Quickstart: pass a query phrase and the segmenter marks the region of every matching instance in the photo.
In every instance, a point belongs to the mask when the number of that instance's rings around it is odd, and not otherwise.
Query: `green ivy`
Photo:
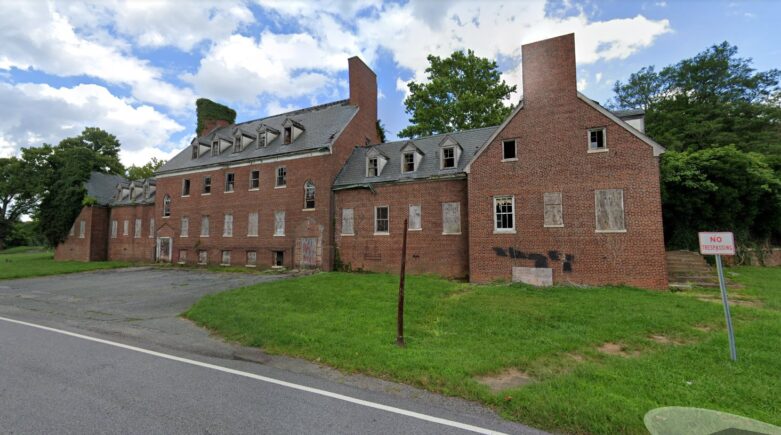
[[[205,98],[201,98],[196,101],[197,115],[197,123],[196,134],[200,134],[204,127],[206,120],[226,120],[231,124],[235,123],[236,115],[236,111],[228,107]]]

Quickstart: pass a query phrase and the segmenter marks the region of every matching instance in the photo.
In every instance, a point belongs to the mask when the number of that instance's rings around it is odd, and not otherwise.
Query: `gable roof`
[[[403,140],[363,147],[356,147],[334,182],[334,190],[354,187],[363,187],[374,183],[399,182],[427,179],[464,176],[464,169],[467,163],[477,151],[496,130],[494,126],[448,133],[408,140]],[[439,146],[445,136],[449,136],[459,143],[463,151],[456,168],[440,169],[440,163],[439,154],[441,150]],[[401,151],[410,141],[423,153],[423,157],[415,172],[408,173],[401,173]],[[366,177],[366,156],[370,153],[379,153],[387,157],[388,161],[379,177]]]
[[[246,160],[252,160],[324,149],[329,151],[331,145],[358,111],[357,107],[348,104],[348,99],[321,105],[214,129],[206,135],[194,139],[192,143],[198,142],[208,146],[216,137],[231,141],[236,128],[249,133],[255,139],[240,152],[236,153],[232,147],[214,157],[210,151],[194,159],[192,158],[191,147],[184,149],[159,169],[155,174],[164,174]],[[277,138],[263,147],[257,147],[257,131],[262,126],[281,131],[286,121],[297,123],[306,128],[291,144],[283,144],[282,138]]]

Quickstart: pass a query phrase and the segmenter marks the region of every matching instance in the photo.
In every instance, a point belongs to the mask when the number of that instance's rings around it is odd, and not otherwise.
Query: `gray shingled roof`
[[[234,153],[232,146],[215,157],[209,151],[196,159],[192,159],[191,147],[184,149],[156,172],[160,174],[193,168],[218,165],[236,161],[256,159],[265,157],[316,150],[328,147],[358,111],[357,107],[349,105],[347,99],[331,103],[272,116],[216,129],[204,136],[193,139],[209,145],[215,136],[232,139],[234,130],[238,127],[244,132],[252,135],[254,139],[242,152]],[[288,117],[304,126],[305,130],[292,144],[283,145],[283,124]],[[261,124],[279,130],[281,134],[265,147],[257,148],[257,130]]]
[[[151,178],[133,181],[125,180],[119,184],[123,187],[128,188],[135,187],[135,189],[131,189],[130,195],[125,199],[118,198],[119,185],[115,185],[115,197],[111,204],[112,206],[135,205],[152,204],[155,202],[156,186],[156,179]]]
[[[97,172],[92,172],[90,178],[85,184],[85,188],[89,196],[94,197],[99,205],[108,205],[112,203],[115,197],[116,191],[116,186],[121,183],[125,183],[129,182],[122,176],[105,174]]]
[[[401,181],[463,175],[465,167],[477,151],[494,132],[498,126],[488,127],[425,137],[412,140],[404,140],[363,147],[356,147],[347,162],[338,175],[334,184],[334,188],[345,188],[351,186],[361,186],[374,183]],[[439,145],[447,135],[459,143],[463,150],[455,169],[440,169]],[[424,155],[415,173],[401,173],[401,150],[409,141],[421,150]],[[378,177],[366,177],[366,154],[374,149],[389,158],[388,162]]]
[[[627,109],[625,110],[612,110],[611,112],[618,117],[622,119],[624,118],[631,117],[635,117],[644,115],[645,111],[641,109]]]

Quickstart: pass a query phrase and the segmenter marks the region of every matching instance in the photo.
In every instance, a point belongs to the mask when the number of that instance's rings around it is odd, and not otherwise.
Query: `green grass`
[[[736,297],[757,298],[764,307],[735,306],[732,310],[739,361],[730,362],[722,305],[697,299],[703,292],[655,292],[623,287],[581,288],[571,287],[535,288],[513,284],[471,285],[424,276],[408,276],[405,309],[407,348],[395,347],[397,277],[379,274],[328,273],[252,286],[205,297],[184,315],[230,339],[277,353],[312,359],[350,372],[359,372],[420,386],[433,391],[480,401],[496,408],[504,417],[546,429],[575,433],[646,433],[641,419],[648,410],[663,406],[691,406],[717,409],[781,425],[781,312],[778,305],[781,294],[781,269],[735,268],[733,278],[745,284],[745,290],[730,292]],[[474,380],[474,376],[496,373],[513,367],[532,375],[534,383],[495,394]],[[605,342],[619,343],[631,357],[605,354],[596,349]],[[665,335],[679,344],[662,344],[648,338],[652,334]],[[694,328],[708,326],[709,332]]]
[[[127,267],[129,263],[116,261],[98,262],[54,261],[52,252],[43,248],[33,247],[16,247],[0,252],[0,280],[61,274],[94,270]]]

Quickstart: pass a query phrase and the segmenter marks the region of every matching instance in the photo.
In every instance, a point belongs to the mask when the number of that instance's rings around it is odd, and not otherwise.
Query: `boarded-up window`
[[[155,219],[153,218],[150,219],[149,232],[149,238],[153,238],[155,233]]]
[[[189,231],[189,218],[187,217],[182,217],[181,219],[180,232],[180,236],[183,237],[188,237]]]
[[[443,234],[461,234],[461,227],[460,204],[458,201],[453,203],[442,203],[443,221]]]
[[[284,236],[285,232],[285,211],[275,211],[275,229],[274,236]]]
[[[85,220],[81,220],[80,222],[79,231],[79,238],[85,238],[86,226],[86,222]]]
[[[248,223],[247,236],[258,236],[258,212],[250,212],[248,216]]]
[[[561,192],[554,192],[550,193],[544,193],[544,227],[563,227],[563,219],[562,196]]]
[[[342,218],[341,235],[354,235],[354,210],[350,208],[351,209],[342,209]]]
[[[187,259],[187,250],[181,249],[183,250],[179,250],[179,263],[186,263]]]
[[[127,236],[129,233],[129,222],[126,218],[123,222],[123,236]]]
[[[135,219],[134,228],[134,238],[140,238],[142,233],[142,220],[140,219]]]
[[[625,231],[623,193],[623,189],[608,189],[606,190],[595,190],[595,197],[596,221],[596,231]]]
[[[223,236],[226,237],[232,237],[233,235],[233,217],[232,213],[226,213],[224,216],[224,223]]]
[[[249,266],[255,266],[257,262],[257,252],[253,250],[246,252],[246,265]]]
[[[111,223],[111,238],[116,238],[117,236],[118,224],[116,220],[112,220]],[[71,230],[71,235],[73,235],[73,230]]]
[[[409,205],[409,219],[408,230],[419,230],[422,228],[421,207],[420,205]]]
[[[208,215],[204,215],[203,217],[202,215],[201,226],[201,231],[200,236],[203,237],[209,237],[209,232],[210,234],[209,227],[210,223],[209,221],[209,217]]]
[[[208,260],[208,251],[204,250],[199,250],[198,253],[198,263],[201,264],[207,264]]]
[[[221,265],[230,265],[231,263],[231,251],[227,250],[223,250],[222,252]]]

